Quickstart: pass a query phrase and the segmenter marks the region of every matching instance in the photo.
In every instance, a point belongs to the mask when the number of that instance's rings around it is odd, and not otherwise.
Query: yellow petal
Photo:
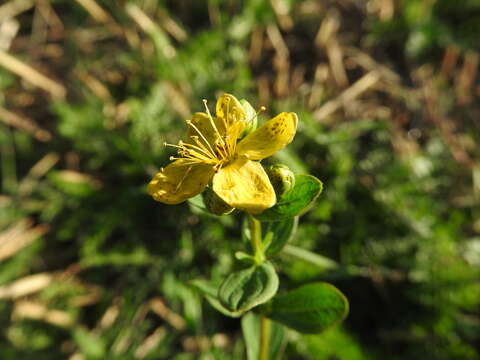
[[[260,160],[272,155],[290,143],[295,135],[298,121],[297,115],[294,113],[289,113],[283,112],[267,122],[252,133],[246,136],[237,146],[237,150],[236,151],[239,156],[244,155],[253,160]]]
[[[207,114],[202,112],[198,112],[193,114],[191,121],[194,126],[188,125],[186,138],[184,142],[195,144],[191,136],[197,136],[201,142],[205,145],[205,140],[210,144],[214,144],[217,137],[216,133]],[[199,132],[206,138],[203,139]]]
[[[169,165],[161,171],[155,175],[148,185],[147,190],[150,195],[157,201],[167,204],[178,204],[194,196],[203,191],[214,173],[212,166],[200,164],[189,165],[183,160],[177,160]]]
[[[226,133],[228,128],[233,124],[237,122],[243,123],[245,127],[246,119],[246,113],[243,107],[237,99],[233,95],[229,94],[224,94],[217,100],[216,107],[216,117],[215,122],[220,133],[223,135]]]
[[[260,213],[264,210],[274,205],[276,201],[275,193],[266,173],[260,163],[248,160],[244,158],[240,158],[218,172],[213,178],[213,191],[228,204],[233,207],[255,214]]]

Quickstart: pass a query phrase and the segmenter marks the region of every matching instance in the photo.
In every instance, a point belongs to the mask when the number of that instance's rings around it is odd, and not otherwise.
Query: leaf
[[[238,312],[233,312],[224,307],[220,302],[217,297],[218,289],[212,284],[208,280],[197,279],[190,282],[190,286],[191,285],[202,294],[212,307],[224,315],[234,318],[240,317],[243,313],[242,311]]]
[[[203,200],[202,195],[200,194],[197,195],[189,199],[188,202],[190,205],[194,207],[204,211],[208,213],[208,211],[205,206]]]
[[[293,257],[307,262],[319,267],[323,269],[334,269],[339,268],[339,264],[333,260],[324,256],[296,246],[292,245],[286,245],[283,249],[283,254],[285,254]]]
[[[247,350],[247,360],[258,360],[259,356],[261,331],[261,322],[260,317],[252,312],[248,312],[242,317],[241,321],[243,337],[245,342],[245,346]],[[268,320],[270,328],[269,351],[269,360],[275,360],[280,359],[285,341],[285,332],[283,326],[275,322]]]
[[[322,192],[323,186],[322,182],[313,176],[309,175],[296,175],[294,188],[281,197],[274,206],[255,216],[261,221],[282,221],[299,215],[306,211],[307,209],[320,194]]]
[[[263,243],[266,256],[272,256],[280,252],[283,248],[293,237],[297,231],[298,221],[298,217],[294,217],[283,221],[271,221],[263,223],[262,222]],[[252,247],[250,239],[250,227],[249,229],[247,218],[245,220],[242,224],[242,239],[248,251],[252,252]]]
[[[298,217],[294,217],[283,221],[271,221],[264,224],[265,228],[264,232],[265,236],[264,241],[266,242],[267,238],[271,236],[271,240],[265,252],[267,256],[271,256],[276,254],[281,251],[294,235],[297,230],[298,221]]]
[[[72,336],[75,342],[79,348],[82,354],[91,359],[104,359],[106,352],[106,347],[103,339],[96,335],[80,327],[73,330]]]
[[[271,263],[267,262],[258,266],[254,266],[238,271],[231,273],[224,281],[219,288],[218,297],[220,301],[228,310],[233,312],[246,311],[254,307],[267,301],[273,297],[278,290],[279,280],[274,268]]]
[[[348,313],[349,305],[347,300],[343,294],[331,284],[320,282],[316,282],[302,286],[285,294],[276,296],[270,303],[263,306],[261,310],[263,310],[266,316],[302,333],[319,333],[338,323],[344,319]]]

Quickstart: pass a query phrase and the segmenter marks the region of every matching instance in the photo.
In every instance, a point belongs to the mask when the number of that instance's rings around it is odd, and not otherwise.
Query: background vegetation
[[[284,359],[331,359],[354,360],[379,359],[478,359],[480,326],[480,84],[477,75],[479,65],[480,3],[475,0],[323,0],[132,1],[86,0],[5,0],[0,7],[0,130],[1,187],[0,204],[0,359],[245,359],[239,320],[225,318],[210,307],[187,283],[197,277],[219,278],[231,269],[233,252],[239,248],[241,218],[205,216],[189,205],[169,206],[156,203],[146,194],[145,184],[172,153],[162,145],[164,141],[176,142],[190,113],[201,110],[203,97],[212,104],[222,91],[268,107],[264,119],[281,111],[297,111],[301,120],[295,142],[275,158],[298,172],[309,172],[324,181],[325,189],[314,209],[302,217],[294,243],[337,261],[333,267],[319,261],[301,262],[287,253],[281,257],[282,287],[287,288],[322,279],[334,283],[351,301],[350,315],[341,326],[312,337],[290,332]]]

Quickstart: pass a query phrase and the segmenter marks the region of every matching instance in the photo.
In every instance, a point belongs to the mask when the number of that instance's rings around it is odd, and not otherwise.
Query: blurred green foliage
[[[44,40],[34,37],[33,20],[42,10],[42,3],[16,16],[21,26],[10,52],[28,63],[34,63],[65,85],[69,94],[65,100],[54,100],[0,68],[0,106],[33,119],[53,135],[50,141],[40,141],[24,129],[0,123],[1,196],[0,201],[0,256],[8,250],[6,244],[26,245],[0,260],[0,359],[244,359],[240,321],[225,318],[204,302],[188,281],[200,277],[220,279],[232,269],[234,252],[240,249],[241,218],[205,216],[189,205],[169,206],[156,203],[146,195],[145,184],[171,154],[163,146],[164,141],[175,143],[184,129],[183,119],[202,108],[203,97],[214,105],[215,96],[224,91],[252,100],[253,106],[267,105],[269,116],[280,111],[297,111],[301,124],[294,143],[276,157],[295,171],[313,173],[325,186],[315,208],[302,218],[292,243],[329,257],[339,265],[332,268],[296,259],[286,252],[279,261],[283,291],[310,281],[330,281],[345,293],[352,307],[343,326],[313,337],[290,332],[285,359],[478,359],[480,324],[480,205],[478,94],[465,103],[457,101],[459,73],[430,78],[443,123],[435,122],[426,110],[431,98],[392,91],[368,96],[369,102],[392,111],[360,116],[341,110],[324,122],[316,120],[314,110],[344,90],[329,77],[315,105],[308,100],[313,91],[317,64],[329,64],[325,49],[314,50],[316,33],[325,19],[340,18],[339,36],[345,44],[358,47],[380,61],[421,93],[425,79],[415,80],[421,64],[435,70],[441,66],[443,51],[453,44],[464,52],[476,54],[478,47],[479,6],[477,1],[395,1],[395,15],[387,21],[357,2],[273,1],[169,1],[97,2],[112,18],[100,23],[78,2],[58,0],[51,3],[63,27],[52,21],[39,21],[47,36]],[[251,39],[255,31],[282,22],[282,15],[293,19],[292,26],[280,26],[294,71],[298,64],[304,72],[303,83],[286,95],[275,93],[275,82],[282,73],[272,40],[265,34],[260,60],[252,60]],[[56,46],[62,56],[40,58],[27,44],[29,40]],[[39,272],[52,276],[48,283],[29,282],[23,295],[9,285]],[[154,28],[134,20],[138,9],[154,21]],[[169,19],[185,31],[185,37],[167,32]],[[351,83],[358,79],[362,69],[353,67],[348,73]],[[454,130],[443,124],[458,117]],[[408,114],[408,121],[399,121],[399,114]],[[265,80],[270,91],[265,98]],[[103,84],[104,92],[92,78]]]

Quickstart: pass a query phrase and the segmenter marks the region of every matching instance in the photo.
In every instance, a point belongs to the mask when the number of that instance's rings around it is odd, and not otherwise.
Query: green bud
[[[203,201],[206,208],[210,213],[217,215],[228,215],[235,209],[229,205],[214,192],[211,187],[207,187],[205,191],[202,194]]]
[[[247,125],[243,133],[242,132],[242,136],[246,136],[252,132],[257,128],[258,120],[257,112],[255,110],[247,100],[241,98],[240,102],[246,114],[246,119]]]
[[[293,172],[285,165],[281,164],[275,164],[277,165],[272,165],[267,168],[266,171],[270,181],[275,191],[277,198],[281,197],[287,192],[293,188],[295,184],[295,176]]]

